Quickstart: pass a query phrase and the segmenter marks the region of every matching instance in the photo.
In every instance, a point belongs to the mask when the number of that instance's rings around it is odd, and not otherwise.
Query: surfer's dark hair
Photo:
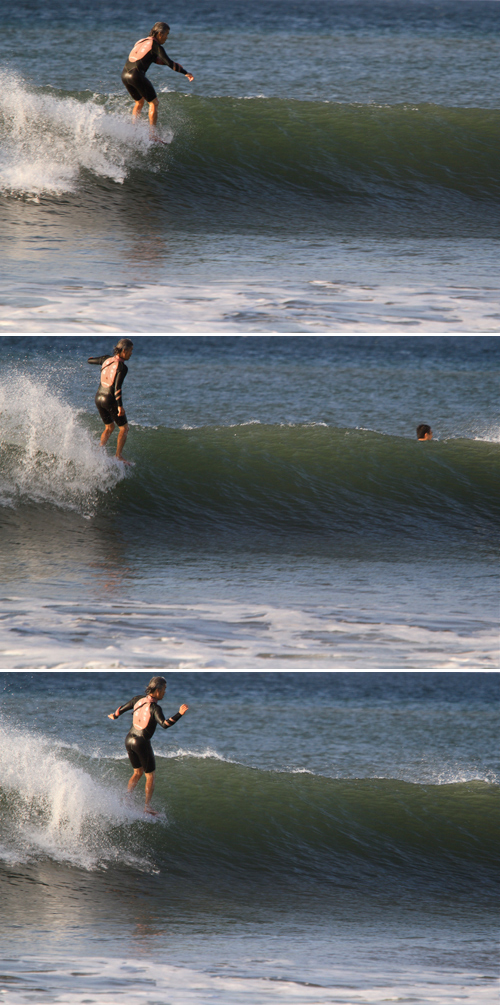
[[[133,347],[133,342],[126,338],[119,340],[114,349],[114,355],[118,354],[122,351],[127,350]]]
[[[150,681],[146,689],[145,693],[150,694],[159,688],[167,683],[165,678],[162,676],[154,676]]]
[[[165,22],[156,22],[153,27],[149,33],[149,37],[155,37],[168,31],[170,31],[169,25]]]
[[[431,427],[426,424],[421,424],[417,426],[416,434],[417,432],[417,439],[423,439],[425,435],[432,432]]]

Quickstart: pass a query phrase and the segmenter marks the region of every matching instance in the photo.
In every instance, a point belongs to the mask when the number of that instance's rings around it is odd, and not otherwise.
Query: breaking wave
[[[148,868],[223,883],[301,884],[318,882],[348,887],[367,883],[377,886],[397,877],[397,884],[466,885],[498,880],[499,853],[497,839],[500,809],[500,788],[495,782],[478,779],[444,784],[417,784],[389,778],[330,778],[308,772],[261,770],[212,756],[182,753],[159,759],[155,802],[161,814],[152,827],[141,814],[142,793],[130,804],[123,797],[129,762],[86,757],[77,750],[62,748],[44,736],[14,729],[4,724],[1,728],[0,834],[1,856],[6,863],[50,859],[92,870],[114,863],[134,869]]]
[[[195,197],[199,213],[217,198],[241,203],[242,195],[249,208],[295,200],[298,207],[306,195],[324,203],[387,203],[417,200],[424,209],[430,199],[438,203],[460,200],[496,202],[500,197],[497,144],[500,112],[494,109],[445,107],[431,104],[367,105],[276,99],[185,96],[181,93],[162,94],[159,126],[167,145],[160,148],[150,142],[146,122],[134,128],[130,116],[130,103],[124,95],[115,96],[32,87],[9,74],[0,115],[0,190],[7,194],[58,195],[75,191],[83,182],[131,183],[135,192],[151,193],[151,186],[183,204]]]

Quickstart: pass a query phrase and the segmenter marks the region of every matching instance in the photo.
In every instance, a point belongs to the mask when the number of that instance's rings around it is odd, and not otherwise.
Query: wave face
[[[137,512],[166,517],[182,524],[197,522],[284,529],[301,528],[323,532],[373,534],[379,529],[420,533],[422,518],[434,526],[464,528],[483,523],[491,532],[499,514],[498,494],[500,456],[497,444],[460,440],[432,444],[432,454],[423,444],[366,431],[334,429],[324,426],[265,426],[256,423],[237,427],[184,430],[140,430],[137,444],[142,470],[118,490],[124,506]]]
[[[341,104],[313,101],[303,102],[274,99],[186,98],[168,95],[164,116],[184,114],[189,117],[189,143],[180,139],[171,152],[171,169],[190,167],[187,184],[203,192],[209,184],[211,191],[238,190],[268,199],[275,197],[277,190],[312,195],[328,201],[386,199],[397,197],[461,194],[473,199],[498,200],[500,195],[497,142],[500,114],[497,110],[471,109],[406,104],[388,106]]]
[[[128,762],[90,760],[75,749],[56,747],[48,738],[2,726],[2,738],[5,755],[1,781],[1,856],[6,863],[54,861],[93,871],[113,864],[130,869],[166,872],[213,885],[257,884],[270,888],[284,884],[325,884],[347,889],[370,886],[380,888],[392,880],[408,888],[418,885],[464,888],[498,882],[500,805],[498,784],[480,779],[441,785],[413,784],[389,778],[329,778],[311,773],[262,770],[227,761],[208,751],[201,755],[182,753],[158,759],[155,801],[162,815],[149,827],[141,813],[142,792],[132,804],[124,798],[124,782],[129,773]]]
[[[199,97],[172,93],[161,96],[160,128],[166,147],[150,143],[146,125],[133,128],[126,97],[31,88],[21,80],[10,75],[0,118],[0,191],[8,195],[61,196],[84,189],[97,201],[104,198],[109,209],[111,186],[126,184],[135,198],[154,193],[178,213],[195,201],[200,222],[216,200],[221,210],[232,204],[251,219],[267,206],[275,217],[292,202],[300,213],[303,200],[323,206],[385,206],[390,213],[395,199],[401,208],[413,204],[455,207],[457,199],[470,205],[500,199],[497,139],[500,127],[500,113],[497,109],[453,108],[427,104],[371,105],[257,98]]]
[[[260,875],[265,884],[277,874],[288,879],[305,878],[356,885],[376,873],[378,883],[397,869],[408,882],[415,882],[423,872],[427,879],[440,882],[455,875],[465,879],[468,873],[489,873],[498,867],[497,829],[500,806],[498,785],[480,781],[439,786],[411,784],[391,779],[332,779],[310,774],[267,772],[211,760],[184,759],[164,769],[173,816],[169,847],[180,867],[192,861],[217,873],[223,868]]]

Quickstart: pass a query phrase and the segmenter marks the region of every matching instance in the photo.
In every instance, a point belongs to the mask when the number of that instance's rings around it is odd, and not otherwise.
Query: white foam
[[[301,968],[291,959],[267,957],[258,961],[264,976],[256,971],[255,961],[238,960],[237,973],[218,972],[215,965],[206,970],[172,965],[143,953],[128,958],[117,958],[67,955],[58,961],[50,954],[48,963],[43,959],[25,956],[15,963],[9,961],[3,964],[4,974],[11,979],[6,990],[9,1005],[32,1002],[41,989],[48,1000],[66,1005],[80,1005],[98,999],[100,1005],[116,1005],[118,996],[123,1005],[144,1005],[144,1001],[168,1002],[172,1005],[203,1005],[212,1000],[225,1005],[273,1005],[280,1002],[298,1005],[317,1005],[335,1002],[362,1005],[378,1005],[383,1002],[414,1002],[444,1005],[466,1000],[479,1005],[490,1005],[498,1000],[498,980],[470,971],[451,973],[437,969],[402,967],[389,974],[383,972],[374,962],[361,973],[353,964],[328,968],[323,965]]]
[[[68,760],[62,751],[41,734],[15,729],[4,723],[0,725],[0,788],[8,810],[2,814],[0,857],[9,864],[39,860],[41,856],[70,863],[86,869],[101,867],[110,862],[123,861],[140,868],[147,866],[143,858],[114,845],[109,835],[111,828],[121,824],[131,824],[144,815],[124,798],[122,790],[93,777],[87,771]]]
[[[120,668],[208,670],[329,669],[495,669],[498,665],[498,626],[489,623],[457,626],[452,619],[440,627],[394,622],[366,622],[360,613],[340,608],[336,611],[320,608],[310,611],[291,606],[259,605],[213,601],[203,604],[150,604],[129,600],[123,605],[116,600],[111,610],[96,608],[98,627],[87,609],[82,614],[79,601],[60,602],[56,605],[30,598],[29,610],[18,608],[7,600],[0,602],[0,667],[6,669],[116,669]],[[126,617],[135,629],[117,638],[113,627],[119,617]],[[86,638],[75,638],[75,623],[86,628]],[[13,631],[16,637],[15,656],[11,654]],[[115,640],[112,649],[106,643],[111,634]],[[217,641],[214,641],[213,623],[217,625]]]
[[[30,284],[31,297],[41,296],[44,302],[26,304],[25,285],[9,283],[9,303],[0,306],[0,325],[12,332],[78,333],[108,331],[130,335],[180,332],[228,335],[256,331],[264,334],[353,332],[357,334],[378,333],[397,333],[401,328],[416,333],[478,333],[499,332],[498,289],[438,286],[433,290],[417,285],[373,284],[369,294],[363,286],[352,283],[335,284],[333,295],[328,285],[315,281],[248,281],[241,278],[222,282],[173,284],[157,283],[116,286],[88,283],[80,289],[69,289],[65,283],[55,281],[51,286]]]
[[[500,443],[500,429],[496,426],[485,430],[480,433],[477,433],[472,437],[476,440],[493,443]]]
[[[108,456],[100,447],[99,443],[82,424],[72,407],[42,384],[25,377],[10,375],[0,379],[0,505],[11,506],[21,501],[47,502],[62,508],[76,510],[87,515],[92,512],[98,493],[108,491],[127,475],[124,466]]]
[[[241,763],[220,754],[212,748],[209,747],[204,750],[198,751],[184,748],[180,748],[163,753],[155,756],[162,757],[166,759],[180,758],[182,757],[206,760],[214,760],[226,763],[235,764]]]
[[[121,184],[126,177],[134,154],[146,152],[151,146],[147,124],[134,125],[129,114],[113,112],[97,103],[95,98],[85,101],[32,90],[18,77],[0,71],[0,84],[3,96],[0,114],[0,191],[9,194],[26,195],[61,194],[75,191],[81,170],[85,169]],[[168,143],[172,135],[161,137]]]

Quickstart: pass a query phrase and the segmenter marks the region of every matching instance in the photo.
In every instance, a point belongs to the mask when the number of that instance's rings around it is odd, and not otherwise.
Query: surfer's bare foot
[[[155,817],[159,815],[158,811],[154,810],[151,806],[147,805],[145,807],[145,813]]]
[[[123,463],[124,465],[129,466],[134,466],[134,462],[132,462],[126,459],[122,456],[116,455],[116,459]]]

